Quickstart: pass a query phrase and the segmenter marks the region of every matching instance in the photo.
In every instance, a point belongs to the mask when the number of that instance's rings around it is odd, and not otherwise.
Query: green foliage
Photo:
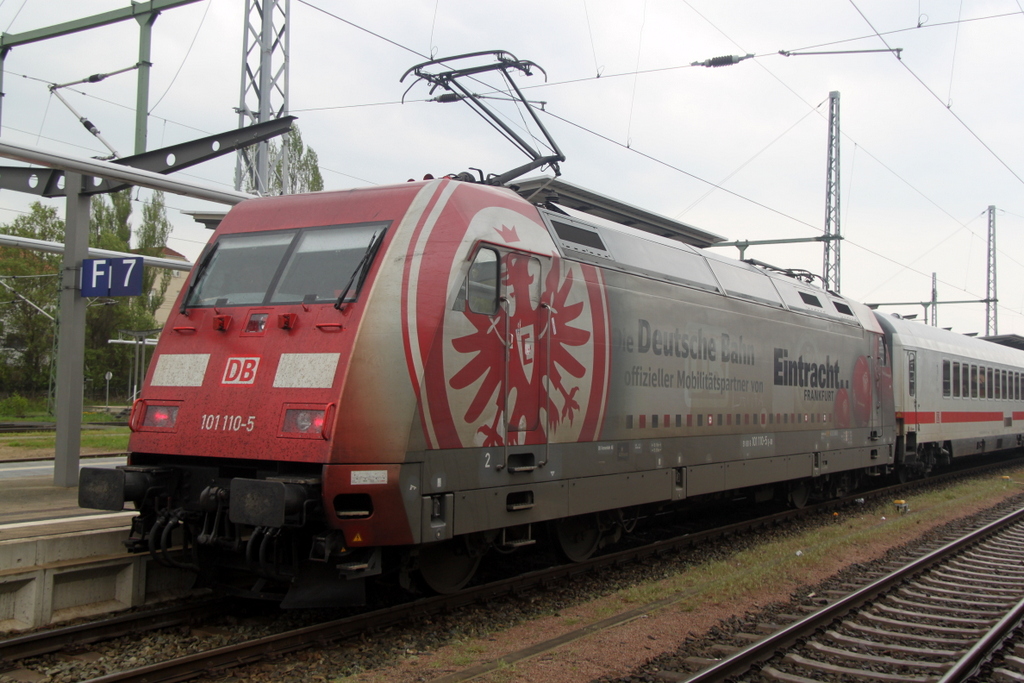
[[[282,142],[280,146],[273,140],[268,143],[268,165],[270,178],[267,192],[268,196],[322,191],[324,186],[316,152],[311,148],[304,145],[299,128],[293,125],[290,131],[281,138]],[[252,192],[256,191],[250,178],[246,181],[246,191]],[[286,159],[288,182],[283,182]],[[252,154],[255,155],[255,148],[250,148]],[[286,156],[282,150],[288,151]]]
[[[57,317],[61,255],[19,249],[0,247],[0,351],[0,386],[6,390],[33,393],[46,389],[56,326],[52,319]],[[28,214],[20,216],[0,230],[6,234],[47,241],[63,241],[64,226],[55,209],[35,201]]]
[[[22,418],[26,417],[31,408],[31,404],[29,400],[17,394],[13,394],[0,402],[0,415],[7,416],[12,416]]]
[[[122,331],[135,332],[157,328],[153,314],[162,302],[170,272],[163,275],[157,284],[157,269],[145,268],[143,276],[143,296],[111,299],[110,303],[96,300],[87,310],[86,349],[86,376],[95,390],[106,386],[104,375],[108,370],[114,375],[110,385],[118,391],[124,391],[128,386],[135,350],[134,346],[108,343],[110,339],[126,338]],[[133,251],[142,255],[161,256],[171,229],[166,212],[162,193],[156,192],[143,205],[141,226],[133,232],[131,225],[132,209],[130,188],[110,195],[110,202],[103,195],[93,198],[90,242],[91,246],[123,252]],[[130,248],[133,235],[138,248]]]
[[[57,324],[49,317],[58,318],[62,255],[12,248],[0,248],[0,333],[0,388],[25,394],[45,394],[48,388]],[[170,276],[169,272],[146,268],[143,275],[144,296],[90,301],[87,310],[85,355],[87,391],[98,392],[106,386],[105,372],[112,371],[111,389],[119,395],[127,389],[135,352],[134,346],[108,343],[112,339],[125,338],[121,331],[154,330],[157,326],[153,315],[163,301]],[[98,196],[92,199],[89,233],[89,246],[110,250],[160,256],[171,230],[162,193],[155,193],[143,203],[141,224],[133,232],[131,189],[105,196]],[[31,212],[0,228],[0,232],[47,241],[64,242],[64,225],[56,209],[36,202],[31,208]],[[137,249],[132,250],[133,236]]]

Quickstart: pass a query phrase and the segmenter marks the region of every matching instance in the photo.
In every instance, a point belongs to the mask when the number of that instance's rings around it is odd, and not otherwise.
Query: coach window
[[[972,364],[970,367],[971,387],[971,398],[978,398],[978,367]]]
[[[969,369],[969,364],[965,363],[962,366],[962,398],[969,398],[970,394]]]
[[[497,313],[498,307],[499,263],[497,252],[491,249],[484,248],[479,251],[470,268],[466,283],[466,298],[469,308],[472,312],[490,315]]]
[[[960,362],[953,362],[952,367],[952,387],[953,397],[959,398],[961,395],[961,377]]]
[[[994,384],[993,383],[993,368],[987,368],[987,398],[992,399],[993,397]]]
[[[1014,385],[1014,400],[1020,400],[1020,374],[1017,372],[1015,372],[1013,381]]]
[[[948,360],[942,360],[942,385],[943,397],[950,397],[952,388],[951,383],[951,362]]]

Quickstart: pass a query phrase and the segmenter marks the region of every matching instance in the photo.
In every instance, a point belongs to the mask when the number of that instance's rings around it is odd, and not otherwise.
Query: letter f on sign
[[[99,287],[99,283],[98,282],[101,278],[106,279],[106,272],[103,268],[107,263],[106,259],[97,259],[93,261],[92,278],[92,288],[95,289]]]

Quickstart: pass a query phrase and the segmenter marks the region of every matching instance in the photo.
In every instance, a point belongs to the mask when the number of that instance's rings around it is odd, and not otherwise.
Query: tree
[[[268,166],[270,178],[268,182],[267,196],[323,191],[324,186],[318,163],[318,156],[312,148],[304,145],[299,128],[293,125],[290,131],[283,136],[280,148],[275,141],[268,142]],[[255,192],[253,180],[250,176],[246,180],[245,187],[247,192]],[[285,169],[285,156],[281,150],[287,151],[288,183],[282,183]],[[255,158],[254,148],[250,148],[250,154]]]
[[[162,257],[172,226],[166,215],[166,210],[163,192],[156,191],[143,205],[142,222],[136,234],[136,253],[145,256]],[[151,318],[164,302],[171,275],[170,270],[162,269],[159,274],[159,284],[157,284],[157,269],[145,268],[143,278],[143,297],[138,297],[132,301],[143,309]]]
[[[0,391],[39,395],[48,389],[56,324],[49,316],[59,319],[58,310],[62,256],[18,248],[0,248],[0,338]],[[143,277],[143,297],[92,300],[87,307],[85,364],[87,377],[95,388],[103,386],[105,372],[112,371],[116,387],[127,387],[135,350],[129,345],[110,344],[108,340],[118,338],[120,330],[139,331],[157,328],[153,314],[163,301],[170,275],[146,267]],[[130,189],[109,195],[109,200],[101,195],[92,199],[89,246],[122,252],[130,252],[133,233],[131,225],[132,203]],[[135,234],[138,254],[161,256],[171,230],[162,193],[155,193],[143,204],[141,224]],[[64,242],[65,226],[56,209],[35,202],[29,214],[19,217],[2,230],[7,234],[54,242]]]
[[[106,372],[113,372],[115,387],[128,386],[135,350],[131,345],[111,344],[109,340],[123,337],[121,331],[142,331],[157,328],[153,314],[163,301],[170,275],[168,271],[159,276],[152,268],[145,268],[143,275],[143,296],[113,299],[95,302],[87,308],[86,377],[92,380],[94,386],[102,386]],[[156,191],[143,205],[141,226],[134,233],[137,249],[132,249],[131,205],[130,188],[110,195],[109,204],[103,196],[94,197],[91,205],[90,246],[123,252],[133,251],[142,255],[161,256],[171,230],[162,193]]]
[[[0,385],[4,392],[41,393],[47,390],[56,326],[50,316],[56,318],[60,287],[61,255],[10,247],[0,249],[0,278],[6,286],[0,288],[0,361]],[[34,202],[27,215],[20,216],[2,230],[7,234],[48,241],[63,241],[64,225],[55,208]]]

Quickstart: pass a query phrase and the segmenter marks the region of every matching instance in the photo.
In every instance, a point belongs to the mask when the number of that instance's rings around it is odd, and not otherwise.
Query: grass
[[[453,646],[454,652],[451,663],[457,666],[465,668],[473,664],[476,660],[479,654],[483,653],[486,649],[483,645],[477,643],[458,640],[454,642]]]
[[[81,433],[81,447],[124,452],[127,448],[130,430],[126,427],[116,427],[97,433],[90,431]],[[4,438],[0,438],[0,446],[15,448],[34,449],[55,449],[56,439],[55,434],[49,433],[38,434],[28,433],[10,435]]]
[[[674,576],[659,582],[637,586],[621,591],[618,597],[621,602],[630,605],[648,604],[671,595],[685,594],[678,604],[680,610],[693,611],[709,603],[741,601],[766,589],[789,585],[795,587],[802,585],[810,573],[823,567],[830,567],[832,558],[850,556],[855,549],[868,543],[880,542],[897,543],[923,521],[949,514],[956,517],[966,507],[988,501],[1009,491],[1024,491],[1024,470],[1016,470],[1008,480],[999,475],[984,480],[952,485],[941,490],[910,495],[905,499],[910,506],[908,514],[899,514],[891,502],[840,512],[835,522],[794,536],[775,539],[771,543],[744,550],[726,559],[709,562],[682,571]]]
[[[83,412],[82,417],[82,423],[87,424],[99,424],[113,422],[125,422],[128,418],[121,415],[122,409],[113,410],[109,413],[103,411],[95,412]],[[55,417],[44,411],[38,411],[27,414],[23,417],[19,417],[8,415],[4,415],[0,416],[0,422],[16,424],[20,423],[55,422]]]

